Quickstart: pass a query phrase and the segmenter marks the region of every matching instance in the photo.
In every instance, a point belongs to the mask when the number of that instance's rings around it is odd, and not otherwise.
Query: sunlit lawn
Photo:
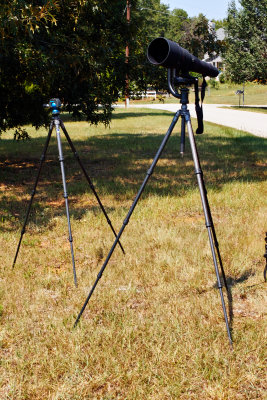
[[[239,95],[235,94],[237,90],[243,90],[243,85],[226,83],[224,84],[219,84],[217,89],[210,86],[209,84],[206,90],[206,93],[204,102],[207,104],[227,104],[235,106],[239,106]],[[254,83],[246,83],[244,87],[244,102],[245,106],[250,105],[267,105],[267,85],[260,84]],[[160,99],[154,100],[151,98],[147,98],[147,99],[135,101],[130,101],[133,103],[158,103]],[[176,103],[176,99],[172,97],[167,97],[163,99],[165,103]],[[194,103],[194,92],[190,90],[190,102]],[[243,105],[243,97],[241,94],[240,104]],[[246,109],[246,111],[254,111],[250,109]]]
[[[179,125],[175,130],[125,230],[121,240],[126,252],[116,249],[76,329],[71,327],[113,243],[114,236],[66,142],[62,138],[76,264],[79,287],[74,287],[64,199],[55,133],[53,136],[15,268],[11,268],[47,133],[44,129],[37,132],[31,131],[32,140],[20,143],[14,142],[11,133],[4,135],[0,141],[0,238],[1,254],[0,297],[0,349],[1,353],[0,380],[0,398],[4,400],[79,400],[214,399],[266,399],[266,285],[263,280],[267,204],[266,165],[266,140],[232,129],[205,123],[205,134],[196,136],[197,143],[215,226],[230,290],[230,321],[234,342],[234,351],[230,351],[202,208],[188,141],[184,158],[179,155]],[[137,109],[125,110],[116,110],[110,128],[93,127],[84,122],[66,122],[66,127],[116,230],[119,230],[171,121],[172,113]]]

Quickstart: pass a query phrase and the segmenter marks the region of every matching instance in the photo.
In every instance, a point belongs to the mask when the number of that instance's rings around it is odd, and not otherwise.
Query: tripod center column
[[[61,168],[63,186],[65,203],[67,219],[68,223],[69,236],[69,240],[71,249],[72,261],[73,266],[74,282],[77,287],[77,281],[75,265],[73,246],[73,241],[71,229],[70,218],[69,213],[68,198],[66,182],[64,167],[64,160],[61,141],[60,132],[60,121],[57,115],[54,119],[55,129],[56,127],[56,133],[58,145],[59,156],[59,160]]]

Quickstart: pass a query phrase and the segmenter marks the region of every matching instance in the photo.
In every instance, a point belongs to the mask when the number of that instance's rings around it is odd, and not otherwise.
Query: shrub
[[[213,88],[217,90],[219,89],[219,85],[218,81],[217,81],[213,78],[210,79],[208,84],[209,84],[211,88]]]
[[[226,82],[226,78],[224,73],[220,73],[219,76],[219,82],[223,84]]]

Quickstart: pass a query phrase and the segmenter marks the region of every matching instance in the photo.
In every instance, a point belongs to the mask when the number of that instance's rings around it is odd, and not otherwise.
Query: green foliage
[[[147,59],[146,52],[147,47],[153,39],[159,36],[166,36],[166,30],[168,26],[168,22],[170,13],[167,6],[160,3],[160,0],[137,0],[136,4],[131,6],[131,40],[129,45],[130,49],[129,68],[129,76],[131,81],[135,81],[136,86],[141,90],[146,90],[148,86],[153,86],[156,90],[167,89],[166,82],[166,71],[162,68],[156,68],[149,63]]]
[[[256,80],[264,83],[267,79],[267,40],[267,0],[239,0],[241,6],[238,10],[234,1],[230,4],[228,12],[228,45],[225,57],[227,69],[226,72],[229,78],[237,83]]]
[[[184,21],[183,26],[182,32],[180,33],[180,37],[179,44],[186,49],[195,56],[201,59],[203,58],[205,53],[212,53],[216,49],[215,44],[215,37],[213,32],[209,30],[208,20],[203,14],[199,14],[197,17],[189,18]],[[170,36],[172,36],[172,32],[170,30]]]
[[[209,31],[208,20],[201,14],[197,17],[190,18],[185,10],[179,9],[175,9],[171,12],[168,7],[160,3],[160,0],[138,0],[133,15],[133,24],[136,30],[134,34],[134,40],[130,47],[132,56],[131,55],[130,65],[132,73],[131,77],[136,80],[137,83],[144,91],[149,84],[157,90],[167,90],[167,78],[166,69],[150,65],[146,57],[146,48],[152,40],[159,36],[163,36],[179,43],[180,45],[199,58],[202,58],[206,52],[210,53],[216,49],[213,33]]]
[[[49,117],[43,106],[50,98],[59,97],[68,111],[79,117],[84,114],[89,122],[93,124],[103,123],[108,125],[112,111],[112,104],[125,91],[125,77],[127,73],[136,91],[146,90],[149,85],[158,90],[167,90],[166,69],[153,66],[147,61],[146,50],[149,43],[158,36],[164,36],[176,41],[196,56],[202,58],[205,52],[211,52],[215,49],[214,38],[208,27],[208,20],[201,14],[197,17],[189,18],[185,10],[177,9],[170,12],[168,6],[161,4],[160,0],[131,0],[131,23],[126,22],[126,0],[34,0],[14,0],[8,1],[0,0],[0,73],[0,133],[11,128],[16,129],[16,138],[24,138],[20,127],[29,123],[37,128],[48,123]],[[129,62],[125,64],[125,49],[127,43],[130,50]]]
[[[217,90],[219,89],[219,85],[218,81],[217,81],[213,78],[212,78],[208,81],[208,85],[212,88],[216,89]]]
[[[130,34],[124,13],[125,5],[125,0],[93,1],[74,1],[70,0],[44,1],[35,1],[15,0],[7,3],[1,0],[0,45],[0,132],[29,123],[37,128],[46,123],[49,118],[43,108],[43,104],[48,102],[51,97],[59,97],[64,103],[68,111],[73,112],[77,115],[85,114],[88,121],[95,124],[102,122],[107,124],[110,119],[112,110],[111,105],[118,96],[118,92],[123,88],[125,72],[125,43]]]
[[[225,18],[221,20],[212,19],[211,22],[213,22],[215,24],[215,28],[216,30],[220,28],[225,28],[226,30],[227,26],[227,19]]]
[[[223,73],[222,72],[219,76],[219,82],[223,84],[224,83],[226,82],[225,74]]]
[[[170,14],[167,29],[167,34],[168,38],[181,44],[183,36],[184,36],[185,32],[185,28],[189,22],[190,20],[188,16],[187,12],[182,9],[174,9]]]

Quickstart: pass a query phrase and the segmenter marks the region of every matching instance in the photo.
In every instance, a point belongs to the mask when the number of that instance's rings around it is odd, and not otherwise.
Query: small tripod
[[[177,98],[179,98],[182,105],[180,110],[176,112],[168,130],[159,148],[135,199],[125,219],[113,245],[97,277],[75,322],[74,327],[78,324],[79,320],[87,305],[93,293],[95,288],[103,273],[123,232],[146,185],[156,165],[180,116],[181,118],[181,153],[184,153],[185,135],[185,126],[187,128],[195,170],[201,198],[210,245],[217,279],[226,326],[228,337],[232,349],[232,340],[222,288],[222,284],[219,272],[218,261],[220,265],[223,281],[228,293],[228,288],[218,244],[207,196],[207,192],[205,186],[203,178],[203,173],[201,169],[189,112],[187,105],[189,102],[188,97],[189,89],[186,87],[195,84],[195,89],[197,79],[187,75],[184,77],[175,77],[176,70],[168,69],[168,84],[170,92]],[[198,92],[195,90],[196,100],[196,104],[199,108],[197,111],[199,123],[203,112],[198,105]],[[176,91],[174,84],[181,87],[180,93]],[[198,134],[203,132],[203,123],[201,128],[197,130]]]
[[[98,195],[91,180],[84,167],[63,123],[60,117],[60,111],[61,103],[59,99],[52,99],[49,103],[52,110],[52,118],[50,126],[42,155],[41,155],[39,167],[31,197],[28,207],[25,220],[16,252],[13,264],[13,268],[14,268],[17,258],[29,216],[40,175],[42,166],[44,162],[52,132],[54,126],[56,130],[57,142],[59,155],[59,159],[61,170],[63,186],[65,203],[67,219],[68,223],[69,239],[71,251],[73,269],[74,281],[76,287],[77,285],[77,279],[75,265],[73,246],[73,241],[70,222],[67,190],[64,167],[64,159],[62,149],[60,133],[60,127],[61,127],[69,144],[71,149],[79,164],[91,189],[95,196],[101,209],[105,216],[106,220],[115,236],[116,238],[117,235],[108,216]],[[120,242],[119,242],[122,252],[125,254],[124,250]]]

